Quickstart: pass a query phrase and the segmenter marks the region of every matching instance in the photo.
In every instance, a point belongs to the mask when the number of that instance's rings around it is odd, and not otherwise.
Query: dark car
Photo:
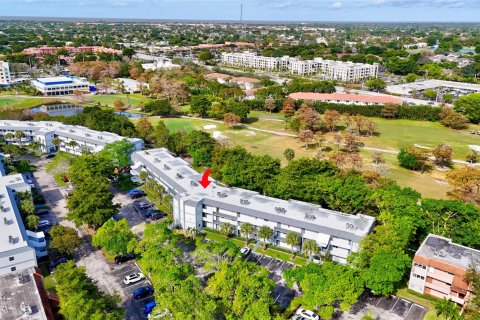
[[[158,220],[165,216],[164,213],[158,210],[153,210],[155,211],[151,213],[149,217],[150,220]]]
[[[139,189],[133,189],[128,192],[128,196],[133,199],[138,198],[145,196],[145,192]]]
[[[54,153],[51,153],[46,155],[46,159],[50,159],[56,156],[55,155]]]
[[[145,305],[143,310],[146,315],[149,315],[155,307],[156,306],[156,302],[154,301],[152,302],[150,302]]]
[[[154,290],[155,289],[151,286],[146,286],[144,287],[140,287],[133,291],[133,295],[134,299],[139,299],[147,296],[153,294]]]
[[[67,258],[63,257],[59,257],[52,259],[49,263],[49,267],[52,272],[59,264],[67,262]]]
[[[159,210],[155,209],[148,209],[146,210],[141,212],[142,215],[147,218],[151,216],[152,215],[160,213],[160,214],[163,213]]]
[[[45,215],[50,214],[50,210],[46,209],[41,209],[37,210],[35,214],[38,215]]]
[[[120,264],[128,261],[133,259],[134,257],[135,256],[131,253],[129,254],[123,255],[119,255],[114,258],[115,263]]]
[[[139,210],[145,210],[152,207],[154,204],[148,201],[142,201],[137,203],[137,206]]]

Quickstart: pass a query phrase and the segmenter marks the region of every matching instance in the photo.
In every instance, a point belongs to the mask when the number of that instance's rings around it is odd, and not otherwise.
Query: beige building
[[[11,79],[8,62],[0,61],[0,85],[5,85],[9,83],[10,83]]]

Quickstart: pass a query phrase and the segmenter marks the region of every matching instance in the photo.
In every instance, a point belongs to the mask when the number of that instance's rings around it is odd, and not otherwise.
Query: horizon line
[[[355,20],[347,20],[343,21],[337,20],[325,20],[323,21],[317,20],[244,20],[241,23],[239,20],[229,19],[191,19],[143,18],[118,18],[96,17],[77,17],[55,16],[0,16],[0,21],[11,21],[20,20],[24,21],[63,22],[70,22],[74,21],[79,22],[119,22],[123,23],[134,22],[174,22],[207,23],[211,23],[250,24],[258,24],[262,23],[273,24],[348,24],[356,23],[369,24],[456,24],[480,24],[480,21],[399,21],[395,21],[373,20],[369,21]]]

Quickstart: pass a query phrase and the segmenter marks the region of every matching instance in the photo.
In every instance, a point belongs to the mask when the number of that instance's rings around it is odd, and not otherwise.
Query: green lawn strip
[[[291,254],[281,251],[276,250],[269,247],[264,251],[263,250],[260,246],[258,250],[257,248],[257,253],[264,254],[277,259],[293,263],[299,265],[303,265],[307,262],[305,258],[296,256],[292,261],[291,256]]]
[[[99,103],[102,105],[113,106],[114,102],[118,100],[122,101],[125,106],[140,107],[142,103],[148,102],[148,98],[139,94],[117,94],[115,95],[99,95],[89,96],[85,101],[92,103]]]
[[[63,180],[63,175],[59,174],[55,174],[57,175],[54,175],[54,179],[56,182],[60,187],[64,187],[67,186],[67,182],[66,184]]]
[[[249,117],[253,117],[261,119],[267,119],[284,120],[284,115],[281,113],[271,113],[263,111],[259,111],[253,110],[248,114]]]
[[[48,261],[44,261],[39,263],[38,266],[41,270],[42,272],[45,289],[48,291],[52,291],[52,292],[56,293],[56,286],[53,277],[50,273],[48,265]]]
[[[403,288],[396,292],[396,296],[412,301],[429,309],[425,316],[423,320],[439,320],[442,318],[437,317],[436,314],[435,303],[436,299],[419,294],[412,291],[407,288]]]
[[[205,232],[205,238],[213,241],[222,243],[223,242],[227,241],[227,238],[217,233],[216,233],[209,231],[204,231],[206,230],[202,231]]]
[[[20,109],[30,108],[38,106],[43,104],[56,102],[63,103],[61,102],[75,103],[75,100],[65,99],[63,97],[61,101],[57,99],[53,98],[39,97],[22,97],[2,95],[0,98],[0,108],[4,107],[9,106]]]

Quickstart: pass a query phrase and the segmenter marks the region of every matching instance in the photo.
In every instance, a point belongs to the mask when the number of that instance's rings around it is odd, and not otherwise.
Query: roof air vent
[[[245,199],[240,199],[240,203],[243,205],[249,205],[251,202],[249,200]]]
[[[156,156],[154,159],[154,162],[159,163],[162,161],[158,158]]]
[[[275,210],[277,213],[284,214],[286,213],[286,209],[282,207],[275,207]]]
[[[217,195],[221,198],[226,198],[227,196],[228,195],[224,192],[217,192]]]
[[[316,219],[316,216],[312,214],[308,213],[305,213],[305,219],[310,220],[311,220],[311,221]]]
[[[169,170],[171,168],[166,164],[164,164],[164,168],[165,170]]]

